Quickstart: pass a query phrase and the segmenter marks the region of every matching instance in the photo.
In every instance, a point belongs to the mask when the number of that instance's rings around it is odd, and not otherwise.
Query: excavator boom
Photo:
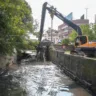
[[[90,44],[87,36],[83,36],[82,33],[81,28],[77,25],[73,23],[73,22],[69,20],[65,17],[62,15],[64,14],[62,14],[56,10],[56,7],[55,9],[52,5],[51,7],[47,2],[45,2],[42,7],[42,14],[41,18],[40,33],[39,42],[41,43],[42,36],[44,27],[45,20],[46,10],[49,11],[50,14],[52,19],[53,19],[53,15],[57,17],[69,26],[73,28],[77,33],[78,35],[75,39],[75,46],[74,47],[76,48],[72,48],[74,49],[70,51],[72,52],[75,53],[73,52],[80,54],[80,51],[82,54],[82,52],[88,56],[90,56],[90,54],[96,56],[96,46],[94,42],[91,44]]]
[[[71,21],[65,18],[61,13],[56,10],[57,9],[52,6],[48,7],[47,5],[49,4],[46,2],[43,4],[42,11],[41,21],[40,30],[40,34],[39,41],[41,41],[44,27],[45,20],[46,10],[50,11],[48,12],[50,13],[54,12],[54,15],[57,17],[69,26],[73,28],[78,34],[78,35],[82,35],[82,34],[81,30],[79,26],[75,24]]]

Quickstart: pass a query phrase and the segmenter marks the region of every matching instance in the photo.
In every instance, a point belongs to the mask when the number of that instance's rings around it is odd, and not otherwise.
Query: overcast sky
[[[38,20],[40,24],[41,15],[42,5],[44,2],[47,2],[57,8],[57,10],[66,16],[67,15],[71,12],[73,12],[73,19],[78,19],[80,18],[82,14],[86,14],[86,12],[85,8],[88,8],[88,20],[89,18],[90,22],[94,22],[94,20],[95,16],[94,16],[96,13],[96,0],[25,0],[28,2],[32,9],[33,17],[34,18]],[[47,14],[46,18],[45,29],[46,29],[51,26],[50,21],[51,20],[49,14]],[[62,23],[59,19],[55,18],[54,19],[54,26],[53,28],[57,29],[58,25],[62,24]],[[86,18],[86,15],[85,16]]]

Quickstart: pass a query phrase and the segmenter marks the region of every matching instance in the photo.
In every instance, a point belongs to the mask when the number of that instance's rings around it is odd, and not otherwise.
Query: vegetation
[[[33,25],[33,19],[31,9],[27,2],[24,0],[0,0],[0,54],[11,54],[13,51],[15,47],[17,50],[24,49],[29,49],[27,48],[32,49],[30,48],[35,49],[32,46],[34,45],[33,41],[29,40],[29,38],[28,34],[30,33],[34,33],[34,26],[36,25]]]
[[[68,45],[70,41],[69,40],[67,37],[65,40],[64,38],[61,42],[62,44],[67,45]]]
[[[87,35],[89,39],[89,41],[96,40],[96,25],[81,25],[82,34],[85,35]],[[71,34],[70,33],[69,38],[70,42],[74,42],[74,40],[78,34],[76,34],[78,33],[73,30]]]
[[[23,50],[35,50],[36,45],[37,47],[38,41],[33,41],[29,39],[29,40],[24,41],[24,45],[23,43],[22,46]],[[21,47],[21,46],[20,45],[20,47]]]
[[[38,29],[38,25],[39,25],[37,20],[34,20],[33,25],[34,30],[33,35],[35,35],[39,40],[39,31],[36,29]]]
[[[81,26],[82,33],[83,35],[87,35],[89,40],[89,41],[96,40],[96,25],[90,25],[92,24],[88,25],[81,25],[80,28]],[[76,31],[73,30],[71,34],[70,33],[69,38],[63,39],[61,43],[62,44],[68,45],[70,43],[74,43],[75,39],[77,36],[78,35]]]

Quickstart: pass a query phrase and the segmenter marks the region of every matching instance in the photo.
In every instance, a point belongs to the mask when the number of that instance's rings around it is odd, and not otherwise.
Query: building
[[[59,38],[58,31],[53,29],[52,30],[52,42],[55,44],[57,44],[59,40]],[[51,41],[51,28],[49,28],[45,33],[44,35],[43,33],[43,39],[45,39]]]
[[[56,44],[61,41],[63,40],[61,39],[68,38],[69,34],[71,33],[73,29],[66,24],[64,23],[58,26],[58,30],[56,30],[52,29],[52,42]],[[79,26],[82,25],[84,25],[89,24],[89,20],[85,19],[78,19],[76,20],[72,20],[72,22]],[[43,38],[48,40],[51,41],[51,28],[49,28],[45,33],[44,35],[43,33]]]
[[[58,26],[58,31],[59,39],[61,40],[65,38],[68,38],[68,36],[72,31],[73,29],[66,24],[64,23]],[[73,24],[74,22],[75,24],[81,26],[79,25],[84,25],[89,24],[89,20],[85,19],[78,19],[76,20],[72,20]]]

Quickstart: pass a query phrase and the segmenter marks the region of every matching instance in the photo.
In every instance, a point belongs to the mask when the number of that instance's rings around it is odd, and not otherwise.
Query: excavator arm
[[[44,27],[46,12],[47,11],[49,11],[50,15],[51,13],[51,17],[53,20],[52,16],[53,18],[52,14],[53,15],[57,17],[69,26],[73,28],[77,33],[78,35],[75,40],[75,45],[73,49],[73,50],[70,51],[74,53],[71,54],[76,53],[77,54],[78,53],[79,54],[83,52],[85,55],[89,56],[91,55],[89,54],[96,56],[96,54],[95,55],[93,54],[96,53],[96,47],[95,43],[94,45],[93,43],[94,46],[90,45],[89,40],[88,42],[88,37],[87,36],[83,36],[82,33],[82,32],[79,26],[75,24],[71,21],[69,20],[65,17],[52,6],[51,6],[46,2],[45,2],[42,7],[42,13],[41,20],[40,31],[39,40],[40,44],[39,42],[40,45],[42,37]],[[79,39],[80,42],[79,43],[77,42]],[[39,44],[38,46],[39,48]]]
[[[57,9],[52,6],[48,6],[50,7],[46,6],[49,4],[46,2],[43,4],[42,11],[41,21],[40,30],[40,34],[39,41],[41,41],[44,27],[45,20],[46,10],[48,10],[50,14],[51,13],[53,12],[56,17],[57,17],[69,26],[73,28],[78,34],[78,35],[82,35],[82,33],[80,27],[69,20],[64,17],[61,13],[56,10]]]

